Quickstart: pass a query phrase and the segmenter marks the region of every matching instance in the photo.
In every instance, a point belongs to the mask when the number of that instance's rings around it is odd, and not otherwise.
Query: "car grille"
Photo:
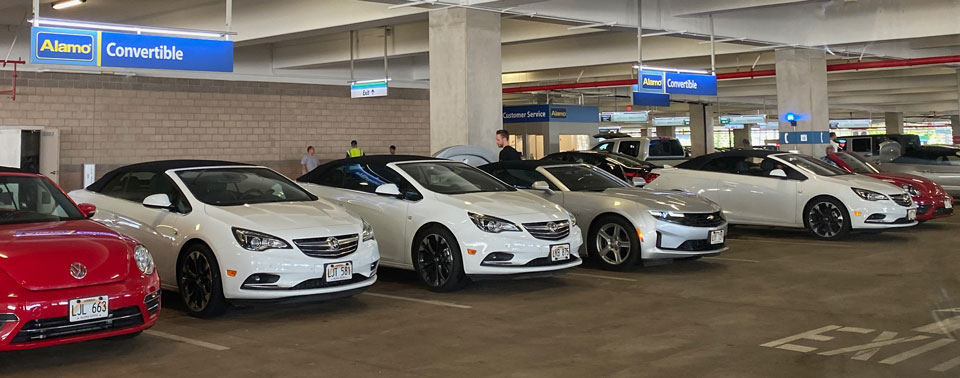
[[[352,253],[357,250],[359,243],[359,239],[358,234],[350,234],[331,237],[324,237],[304,239],[297,239],[293,241],[301,251],[308,256],[322,258],[334,258],[344,256]]]
[[[909,207],[913,205],[913,203],[912,199],[909,194],[900,194],[898,195],[891,195],[889,196],[893,201],[899,205],[906,207]]]
[[[149,315],[153,315],[159,312],[161,304],[161,293],[158,289],[158,291],[147,295],[144,300],[145,307],[146,307]]]
[[[548,266],[563,265],[575,262],[580,259],[576,256],[571,254],[570,259],[566,260],[558,261],[551,261],[551,257],[543,257],[534,259],[521,266],[523,267],[539,267]]]
[[[523,226],[531,235],[538,239],[555,241],[566,238],[570,233],[570,226],[569,221],[549,221],[551,222],[528,223],[524,223]]]
[[[657,248],[665,250],[670,250],[694,252],[703,252],[716,250],[720,250],[726,247],[725,243],[717,244],[710,244],[710,239],[690,240],[685,241],[675,248],[664,248],[661,244],[661,238],[662,236],[658,231],[657,236]]]
[[[948,215],[953,214],[954,209],[952,208],[948,208],[942,207],[937,209],[936,209],[933,214],[935,216]]]
[[[724,224],[725,220],[721,212],[717,212],[713,213],[703,213],[699,214],[693,213],[684,213],[683,219],[680,224],[693,227],[716,227]]]
[[[305,290],[323,288],[347,285],[361,282],[369,278],[360,274],[353,274],[352,278],[348,280],[337,281],[333,282],[326,282],[324,278],[317,278],[304,281],[288,289],[290,290]]]
[[[32,320],[26,323],[12,341],[11,344],[23,343],[61,338],[134,327],[142,325],[144,321],[138,306],[131,306],[110,311],[108,318],[71,323],[68,317],[51,318]]]

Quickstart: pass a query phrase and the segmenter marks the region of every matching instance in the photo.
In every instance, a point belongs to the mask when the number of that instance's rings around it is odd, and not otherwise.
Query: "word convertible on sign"
[[[114,67],[226,72],[233,72],[233,42],[227,41],[130,34],[85,30],[39,27],[33,27],[32,31],[31,48],[31,63],[80,65]]]

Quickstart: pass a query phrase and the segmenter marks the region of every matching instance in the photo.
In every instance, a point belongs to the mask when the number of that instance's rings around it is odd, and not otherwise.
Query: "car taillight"
[[[648,173],[645,179],[649,184],[651,182],[660,176],[660,174],[654,173],[650,172],[652,173]]]

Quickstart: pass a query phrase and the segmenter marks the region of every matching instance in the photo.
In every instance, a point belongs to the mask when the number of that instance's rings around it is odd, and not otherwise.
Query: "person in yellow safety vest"
[[[358,143],[356,140],[352,140],[354,141],[351,141],[351,148],[347,151],[346,156],[347,158],[364,156],[364,152],[360,149],[358,147]]]

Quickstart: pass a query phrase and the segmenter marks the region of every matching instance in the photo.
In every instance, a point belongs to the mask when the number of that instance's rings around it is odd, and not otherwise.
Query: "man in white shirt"
[[[304,154],[301,159],[301,174],[305,174],[311,171],[319,166],[319,159],[315,155],[315,150],[313,146],[307,146],[307,154]]]

